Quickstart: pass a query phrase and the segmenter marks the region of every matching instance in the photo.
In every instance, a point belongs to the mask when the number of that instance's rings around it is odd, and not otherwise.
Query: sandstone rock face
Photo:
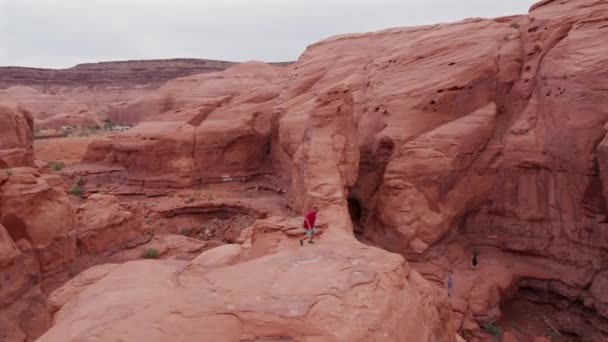
[[[138,123],[144,116],[140,116],[140,112],[150,108],[170,109],[178,103],[174,101],[186,92],[175,92],[175,88],[167,88],[168,92],[160,97],[149,97],[155,90],[172,80],[193,75],[220,71],[239,64],[231,62],[196,59],[171,59],[165,60],[124,61],[82,64],[71,68],[58,70],[14,67],[0,67],[0,100],[18,103],[33,114],[36,121],[36,127],[42,129],[57,129],[64,126],[95,127],[104,125],[104,120],[110,120],[120,124]],[[278,67],[290,63],[272,63]]]
[[[608,64],[606,43],[608,2],[544,0],[531,8],[529,15],[488,20],[473,19],[462,22],[334,37],[310,46],[295,64],[282,68],[250,62],[220,72],[179,78],[106,110],[113,120],[140,124],[128,132],[91,144],[79,173],[101,175],[107,172],[111,180],[140,188],[184,187],[212,182],[234,182],[269,173],[292,182],[293,205],[301,211],[320,206],[318,245],[300,247],[301,220],[273,217],[255,223],[238,239],[243,244],[210,251],[189,262],[182,260],[127,263],[92,281],[57,304],[56,325],[41,339],[45,341],[111,339],[148,340],[212,338],[225,340],[288,339],[299,341],[453,341],[455,328],[470,342],[488,338],[481,328],[501,319],[501,302],[520,290],[535,293],[534,300],[563,308],[553,319],[560,330],[593,341],[604,341],[608,334],[608,309],[606,265],[607,232],[608,105],[605,98]],[[444,286],[450,273],[456,286],[449,302],[452,313],[435,288]],[[415,272],[399,256],[354,242],[353,225],[360,240],[406,256]],[[189,241],[170,238],[157,246],[190,246]],[[31,232],[40,240],[49,234],[39,227]],[[471,266],[472,255],[478,255],[478,266]],[[4,208],[0,206],[1,222],[6,223]],[[34,185],[35,175],[22,181]],[[13,176],[1,178],[9,184]]]
[[[60,288],[52,292],[48,299],[49,303],[49,309],[52,314],[65,305],[66,303],[88,287],[104,277],[120,265],[116,264],[102,264],[90,268],[74,277]]]
[[[237,263],[241,255],[242,250],[241,245],[235,244],[228,244],[226,245],[220,246],[209,250],[201,254],[191,261],[191,265],[194,265],[206,268],[213,268],[235,264]]]
[[[35,256],[30,253],[22,253],[11,238],[4,226],[0,223],[0,274],[2,278],[0,285],[0,336],[3,341],[12,342],[32,340],[46,331],[50,325],[50,317],[46,305],[46,298],[41,292],[39,284],[41,279],[40,274]]]
[[[82,64],[71,68],[58,70],[14,67],[0,67],[0,99],[18,103],[31,112],[36,119],[36,128],[59,128],[65,126],[81,126],[88,127],[103,126],[103,120],[108,119],[108,113],[115,107],[132,100],[160,87],[169,80],[199,73],[221,71],[235,64],[230,62],[192,59],[174,59],[167,60],[129,61]]]
[[[88,163],[104,163],[123,167],[130,181],[148,186],[168,185],[186,186],[201,182],[241,179],[262,173],[267,165],[270,139],[270,114],[274,99],[278,96],[280,85],[270,83],[280,76],[280,69],[260,63],[251,63],[232,68],[218,75],[199,75],[170,82],[164,88],[176,90],[161,89],[155,96],[161,96],[168,91],[174,91],[187,103],[206,94],[207,100],[165,113],[139,125],[123,135],[91,144],[83,160]],[[163,111],[161,108],[138,112],[153,116]],[[257,88],[254,92],[246,93],[253,87]]]
[[[29,112],[13,106],[0,105],[0,279],[0,340],[10,342],[32,341],[46,331],[51,324],[46,299],[41,290],[42,276],[52,274],[69,262],[75,256],[75,241],[68,236],[68,232],[73,226],[73,217],[68,199],[59,176],[44,176],[28,166],[33,166],[33,122]]]
[[[61,69],[28,68],[20,67],[0,67],[0,88],[6,88],[17,85],[33,87],[39,87],[43,89],[52,87],[120,87],[124,88],[151,84],[156,85],[162,84],[168,80],[193,74],[206,72],[221,71],[234,64],[230,62],[199,59],[168,59],[164,60],[122,61],[80,64],[71,68]]]
[[[318,204],[327,227],[341,227],[350,232],[345,201],[360,207],[354,223],[366,241],[406,256],[426,278],[442,285],[451,271],[460,279],[461,293],[453,301],[456,322],[466,338],[480,338],[480,326],[500,318],[500,302],[522,287],[534,287],[580,303],[597,313],[596,319],[584,319],[595,329],[608,333],[601,294],[606,243],[605,169],[608,162],[604,126],[608,120],[603,83],[606,76],[606,47],[599,44],[606,30],[604,19],[608,14],[608,4],[601,0],[592,4],[584,1],[543,1],[532,8],[528,15],[490,20],[472,19],[457,23],[410,28],[398,28],[371,33],[334,37],[310,46],[296,63],[268,78],[269,97],[258,96],[262,90],[233,94],[205,88],[204,83],[220,74],[204,76],[207,81],[190,79],[206,102],[191,104],[186,98],[172,103],[179,108],[151,118],[137,129],[155,131],[138,137],[127,134],[111,142],[102,142],[90,148],[87,162],[122,166],[128,180],[180,186],[214,178],[219,169],[230,177],[236,169],[261,172],[270,164],[273,172],[291,179],[297,207],[302,210]],[[212,104],[220,108],[239,108],[250,101],[263,113],[259,121],[239,121],[240,130],[262,132],[250,141],[219,124],[213,127],[260,149],[246,153],[250,160],[230,151],[241,164],[202,150],[213,165],[196,160],[199,128],[208,125],[217,112],[189,114]],[[470,270],[471,255],[477,250],[483,250],[480,271]],[[161,100],[172,86],[149,97]],[[134,106],[155,115],[163,109]],[[275,243],[258,235],[270,248],[281,249]],[[146,156],[149,146],[163,155]],[[255,122],[270,129],[256,130]],[[232,144],[220,144],[225,151]],[[194,158],[182,151],[193,151]],[[150,163],[163,158],[168,162]]]
[[[114,250],[119,250],[137,242],[146,234],[143,230],[142,223],[134,216],[132,212],[121,206],[115,197],[108,195],[95,194],[88,197],[86,201],[78,209],[76,215],[79,221],[79,226],[77,230],[77,236],[80,252],[84,254],[92,254]]]
[[[135,248],[123,250],[111,256],[109,260],[113,262],[123,262],[136,259],[145,258],[146,252],[152,250],[157,254],[154,258],[189,260],[194,259],[208,245],[203,241],[179,235],[167,234],[158,234],[147,242],[139,245]]]
[[[112,339],[162,341],[169,337],[176,341],[189,341],[203,338],[220,341],[262,340],[283,339],[298,341],[402,341],[415,339],[419,341],[452,341],[454,337],[439,324],[440,319],[434,305],[424,306],[429,297],[420,295],[416,288],[423,287],[426,282],[420,277],[405,271],[403,258],[394,254],[388,259],[386,252],[375,248],[364,247],[352,241],[348,243],[319,245],[317,249],[303,249],[275,254],[226,267],[204,270],[184,262],[152,261],[129,262],[116,268],[103,278],[77,294],[62,307],[55,316],[56,324],[39,341],[63,341],[68,335],[72,341],[82,339],[103,341]],[[442,312],[449,314],[449,307],[444,302]],[[243,281],[242,274],[249,274],[247,281]],[[110,309],[107,305],[110,301],[116,304]],[[83,316],[88,318],[76,324]],[[361,303],[375,303],[368,306]]]
[[[321,218],[318,225],[324,229],[323,238],[312,248],[299,248],[292,220],[279,220],[275,217],[259,221],[240,238],[242,246],[224,246],[208,251],[191,261],[144,261],[124,264],[84,289],[75,291],[69,287],[59,291],[70,294],[67,303],[55,314],[55,325],[39,341],[53,341],[65,338],[95,340],[121,339],[126,340],[163,340],[169,337],[180,342],[201,338],[230,341],[280,339],[299,341],[454,341],[456,337],[449,306],[438,290],[417,273],[411,271],[401,256],[361,244],[354,239],[347,206],[347,188],[353,185],[357,178],[359,153],[352,107],[352,94],[346,85],[326,89],[318,95],[308,138],[299,149],[296,164],[304,165],[301,171],[294,165],[295,190],[299,203],[321,206]],[[175,111],[194,131],[199,118]],[[251,113],[244,113],[245,121],[236,123],[250,129],[257,129]],[[164,135],[176,136],[182,126],[164,126]],[[244,167],[226,161],[225,154],[221,163],[214,164],[214,168]],[[214,122],[212,113],[197,127],[207,127]],[[216,127],[219,131],[234,123],[223,121]],[[121,149],[111,145],[105,158]],[[208,172],[218,172],[209,165],[200,168]],[[243,155],[235,155],[234,162],[242,163]],[[265,130],[266,139],[270,139],[270,128],[258,127]],[[235,114],[241,104],[251,102],[235,102]],[[257,96],[248,96],[246,101],[253,101]],[[177,151],[169,146],[171,157]],[[249,274],[247,281],[243,281],[243,274]],[[329,146],[331,153],[323,155]]]
[[[6,181],[0,183],[0,221],[7,229],[13,241],[25,240],[30,244],[39,259],[42,275],[48,276],[62,269],[75,258],[77,252],[76,247],[76,239],[71,233],[75,227],[74,211],[62,181],[57,175],[42,175],[30,168],[10,169],[10,175]]]
[[[352,94],[349,88],[343,85],[340,85],[323,90],[315,100],[315,106],[310,115],[309,126],[304,140],[294,156],[293,171],[293,181],[299,207],[310,210],[314,206],[321,208],[325,211],[340,210],[340,214],[332,214],[336,219],[329,223],[332,226],[344,227],[348,231],[352,231],[352,225],[348,217],[346,198],[347,194],[347,189],[355,183],[358,174],[359,152],[355,123],[352,106]],[[342,223],[336,218],[345,218]]]
[[[29,112],[21,108],[0,104],[0,169],[5,168],[25,166],[33,166],[33,159],[32,145],[33,139],[33,118]]]

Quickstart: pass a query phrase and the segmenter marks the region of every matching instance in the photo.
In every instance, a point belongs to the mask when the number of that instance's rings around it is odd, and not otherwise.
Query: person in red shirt
[[[300,240],[300,245],[303,246],[303,242],[308,238],[308,243],[312,244],[314,243],[313,238],[313,236],[317,231],[315,227],[315,223],[317,215],[318,209],[317,207],[314,207],[313,211],[308,212],[305,216],[304,222],[303,224],[304,230],[305,228],[306,237]]]

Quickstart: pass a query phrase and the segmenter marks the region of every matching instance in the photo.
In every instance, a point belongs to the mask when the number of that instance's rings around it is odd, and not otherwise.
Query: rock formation
[[[6,168],[33,165],[33,153],[32,149],[33,135],[33,118],[29,112],[20,108],[0,104],[0,168]]]
[[[108,195],[95,194],[88,197],[86,201],[79,207],[76,215],[80,224],[77,230],[77,236],[80,252],[86,254],[93,254],[106,251],[123,249],[131,244],[135,244],[146,235],[141,224],[132,212],[121,206],[115,197]]]
[[[152,262],[128,263],[110,270],[106,276],[97,277],[98,269],[78,283],[89,283],[85,279],[98,280],[86,287],[70,282],[52,295],[54,305],[61,307],[55,316],[55,325],[39,340],[44,341],[60,340],[69,335],[76,339],[120,339],[135,335],[158,341],[168,338],[185,341],[200,338],[230,341],[272,339],[342,341],[399,341],[416,337],[426,341],[453,341],[456,337],[451,321],[451,310],[439,292],[416,272],[411,271],[401,256],[362,245],[354,239],[348,213],[345,188],[356,180],[358,153],[352,107],[352,95],[346,86],[325,89],[316,99],[315,120],[311,121],[310,139],[299,152],[300,161],[310,166],[300,171],[294,167],[294,174],[301,179],[296,191],[302,200],[317,205],[326,204],[320,214],[326,218],[320,225],[325,227],[324,238],[314,249],[298,249],[297,239],[284,229],[286,223],[271,218],[257,223],[243,233],[243,247],[228,245],[205,252],[190,262]],[[109,313],[106,300],[99,301],[99,294],[110,296],[121,295],[122,308],[114,307]],[[89,325],[73,330],[73,323],[85,314]],[[329,141],[333,146],[333,153],[321,159],[322,150]],[[147,328],[133,332],[134,322],[149,321]],[[332,176],[319,186],[319,177],[325,174]],[[158,284],[157,288],[147,287],[143,292],[141,283]],[[241,280],[244,271],[251,275],[246,283]],[[225,159],[215,167],[230,166]],[[361,306],[361,301],[375,304]],[[149,308],[145,310],[138,309],[142,305]]]
[[[41,280],[36,259],[30,251],[22,252],[13,241],[4,226],[0,223],[0,274],[2,278],[0,285],[0,338],[4,341],[10,342],[27,341],[29,337],[37,337],[44,333],[50,326],[50,316],[46,306],[46,298],[42,293],[39,285]]]
[[[183,94],[176,98],[187,103],[207,93],[208,100],[156,115],[163,110],[154,106],[154,99],[144,99],[154,118],[135,127],[123,135],[91,144],[83,160],[88,163],[101,163],[121,166],[132,183],[150,186],[171,184],[184,187],[197,183],[237,179],[254,176],[262,172],[267,163],[270,144],[270,132],[269,119],[274,99],[278,96],[280,85],[270,83],[281,75],[277,68],[260,63],[251,63],[237,66],[220,74],[200,75],[171,82],[165,88],[174,88]],[[165,93],[164,87],[158,92]],[[255,91],[249,92],[254,87]]]
[[[30,111],[36,120],[36,127],[40,129],[67,126],[95,127],[103,125],[103,120],[107,120],[109,109],[134,99],[161,86],[169,80],[199,73],[221,71],[236,63],[220,61],[189,59],[109,62],[83,64],[71,68],[54,70],[50,69],[9,67],[0,67],[0,101],[7,100],[17,102],[24,108]]]
[[[81,163],[62,173],[69,183],[81,176],[99,185],[86,187],[76,234],[87,251],[107,251],[117,238],[118,245],[129,245],[140,236],[158,235],[138,248],[154,247],[172,260],[128,262],[89,269],[51,295],[55,323],[41,341],[108,339],[190,340],[203,336],[224,340],[359,341],[454,341],[458,330],[469,341],[482,341],[490,334],[498,334],[508,301],[521,300],[551,308],[541,323],[552,332],[575,336],[586,341],[604,341],[608,335],[608,311],[606,259],[608,212],[606,205],[608,104],[604,101],[608,64],[603,38],[607,33],[608,1],[544,1],[533,6],[528,15],[389,30],[330,38],[309,46],[296,63],[283,67],[247,62],[222,71],[175,79],[112,107],[106,115],[119,122],[140,123],[129,131],[91,143]],[[254,200],[237,204],[259,219],[228,244],[202,253],[209,243],[161,235],[178,231],[175,225],[196,222],[198,235],[207,236],[202,213],[236,203],[233,199],[214,200],[213,195],[181,197],[170,194],[212,189],[245,195],[248,185],[270,177],[280,190],[253,209]],[[49,235],[14,197],[9,204],[0,203],[0,220],[18,246],[12,215],[29,224],[21,230],[39,239]],[[291,208],[301,212],[318,205],[320,236],[316,245],[300,247],[296,239],[302,231],[300,218],[288,219]],[[56,180],[27,169],[4,179],[9,194]],[[3,258],[14,261],[20,255],[8,241]],[[94,214],[99,202],[111,208],[103,221]],[[449,300],[442,292],[450,274],[455,284]],[[103,194],[138,196],[138,204]],[[156,220],[173,226],[132,224]],[[505,339],[518,339],[515,330],[505,332]],[[544,330],[530,335],[541,341]],[[179,215],[200,215],[173,221]]]
[[[235,64],[231,62],[199,59],[184,59],[148,60],[136,60],[80,64],[71,68],[61,69],[28,68],[20,67],[0,67],[0,88],[6,89],[16,85],[25,86],[43,90],[61,87],[115,87],[127,88],[137,86],[159,86],[171,79],[200,73],[221,71]]]
[[[461,280],[464,292],[453,300],[456,323],[470,339],[480,335],[480,328],[500,318],[500,303],[522,287],[556,294],[595,312],[597,318],[586,318],[590,328],[608,334],[600,300],[590,286],[602,274],[605,210],[602,178],[604,125],[608,119],[603,108],[601,81],[605,78],[606,63],[599,45],[608,4],[600,0],[589,7],[585,1],[558,2],[545,0],[532,8],[529,15],[486,20],[474,19],[452,24],[397,29],[331,38],[310,46],[296,63],[280,70],[270,84],[280,84],[278,96],[257,101],[261,126],[272,127],[270,131],[259,131],[259,141],[269,140],[270,156],[248,152],[257,162],[247,162],[249,174],[267,171],[269,159],[272,171],[293,181],[297,207],[304,209],[317,201],[329,207],[333,197],[350,202],[359,212],[354,224],[364,240],[407,257],[427,278],[442,285],[451,271],[457,278],[487,280],[466,290],[468,281]],[[174,110],[141,124],[141,129],[154,126],[167,131],[151,139],[125,134],[126,146],[116,141],[91,145],[86,161],[119,166],[127,180],[158,186],[184,186],[212,180],[201,176],[223,169],[230,180],[236,169],[244,170],[242,164],[230,170],[225,159],[211,165],[191,162],[199,156],[211,157],[215,153],[191,148],[189,134],[164,121]],[[162,145],[164,153],[174,160],[157,166],[163,183],[153,174],[140,177],[158,157],[123,161],[116,156],[144,144],[155,144],[173,136],[189,141]],[[320,93],[342,83],[353,99],[337,105],[339,110],[352,111],[353,123],[337,122],[333,109],[322,109]],[[472,273],[466,268],[474,251],[498,265]],[[207,98],[200,105],[215,101],[227,109],[243,103],[216,90],[214,100]],[[337,163],[333,161],[332,150],[353,150]],[[211,116],[195,120],[200,128],[213,123]],[[335,185],[338,174],[343,183],[329,193],[325,184]],[[330,135],[330,140],[315,140],[315,134]],[[184,150],[194,150],[193,156],[180,157]],[[180,177],[174,177],[172,167],[180,170]],[[255,129],[255,124],[244,122],[246,128]],[[318,151],[309,150],[318,143]],[[183,121],[193,117],[184,114]]]
[[[73,290],[74,284],[67,284],[63,294],[70,292],[73,297],[55,314],[55,326],[38,341],[63,341],[67,335],[74,340],[85,339],[89,340],[134,339],[189,341],[203,338],[216,341],[268,340],[319,341],[402,341],[415,339],[425,341],[452,341],[454,337],[445,326],[450,315],[448,303],[436,302],[436,291],[418,275],[406,268],[402,257],[374,248],[363,246],[353,241],[329,243],[325,241],[314,249],[297,249],[295,239],[291,250],[226,266],[216,263],[212,266],[207,263],[208,257],[205,253],[191,262],[133,261],[113,268],[108,275],[83,289]],[[243,281],[243,274],[247,274],[247,281]]]

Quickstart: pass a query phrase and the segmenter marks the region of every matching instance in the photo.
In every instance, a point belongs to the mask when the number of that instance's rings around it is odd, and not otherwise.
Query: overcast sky
[[[534,0],[162,0],[0,0],[0,66],[10,65],[61,68],[81,63],[114,60],[189,57],[236,61],[259,60],[269,62],[295,60],[309,44],[332,35],[355,32],[366,32],[390,27],[416,25],[459,20],[471,17],[492,17],[526,13]]]

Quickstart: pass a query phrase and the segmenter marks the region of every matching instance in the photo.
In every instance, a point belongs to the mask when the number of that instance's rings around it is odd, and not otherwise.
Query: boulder
[[[33,156],[33,119],[31,114],[27,110],[7,104],[0,104],[0,169],[6,168],[28,166],[33,166],[34,159]]]
[[[0,274],[2,278],[0,285],[0,335],[3,341],[11,342],[32,341],[46,331],[50,326],[50,317],[48,312],[46,299],[41,290],[40,285],[41,275],[35,255],[23,253],[19,250],[3,225],[0,223]]]
[[[44,277],[55,273],[65,268],[76,256],[76,240],[72,232],[75,227],[75,220],[74,211],[62,180],[57,176],[49,176],[43,175],[31,168],[16,168],[10,170],[11,175],[0,187],[0,221],[6,228],[13,241],[26,240],[31,244],[39,260],[42,273]]]
[[[78,245],[81,253],[86,254],[92,254],[104,252],[110,252],[123,249],[134,244],[139,244],[146,233],[141,223],[132,212],[122,206],[114,196],[98,194],[93,194],[87,198],[85,202],[77,209],[76,215],[79,222],[77,233]]]
[[[111,339],[161,341],[169,336],[176,341],[189,341],[199,339],[230,341],[274,339],[341,341],[454,341],[454,330],[449,326],[450,314],[449,305],[439,297],[435,289],[416,273],[405,273],[403,257],[374,248],[362,246],[350,238],[340,243],[322,243],[312,248],[303,248],[284,253],[278,253],[228,266],[206,269],[188,267],[189,263],[181,261],[139,261],[125,263],[72,298],[56,313],[54,326],[38,341],[44,342],[65,340],[68,335],[73,340],[107,340]],[[247,280],[243,281],[242,274],[247,274]]]

